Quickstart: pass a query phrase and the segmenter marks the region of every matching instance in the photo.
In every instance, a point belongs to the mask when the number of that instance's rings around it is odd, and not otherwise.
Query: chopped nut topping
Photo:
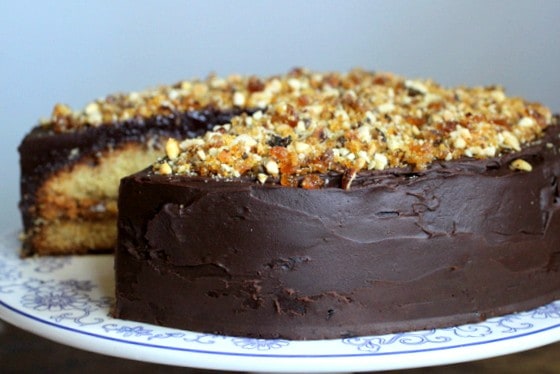
[[[257,176],[257,178],[261,184],[267,183],[266,182],[268,178],[268,176],[267,175],[263,173],[259,173]]]
[[[206,108],[229,109],[234,107],[245,108],[265,108],[280,95],[288,94],[292,89],[288,86],[286,78],[273,77],[263,80],[254,76],[248,77],[233,75],[226,78],[210,76],[205,80],[182,81],[170,86],[163,86],[140,92],[120,93],[101,98],[87,104],[83,109],[75,111],[63,104],[56,104],[53,109],[51,118],[40,121],[41,126],[51,129],[56,132],[68,132],[84,127],[96,127],[104,125],[111,125],[136,118],[150,118],[160,115],[164,116],[191,110],[198,110]]]
[[[277,176],[279,173],[279,168],[277,163],[273,160],[269,160],[265,165],[265,168],[268,174],[275,176]]]
[[[162,162],[168,163],[173,173],[221,178],[235,178],[239,176],[250,176],[264,183],[271,177],[278,178],[283,185],[307,188],[320,188],[325,182],[309,175],[318,175],[333,171],[344,175],[345,186],[349,189],[358,172],[411,166],[416,170],[424,169],[435,160],[452,160],[464,157],[485,158],[520,150],[523,145],[538,139],[545,127],[553,125],[551,112],[545,107],[516,98],[507,97],[500,87],[444,88],[430,80],[410,80],[388,73],[373,73],[355,69],[347,73],[319,73],[298,69],[284,76],[265,78],[227,78],[224,82],[237,85],[228,104],[263,108],[253,114],[242,114],[233,118],[230,123],[220,126],[198,138],[185,140],[179,144],[180,154],[157,162],[153,168],[158,173]],[[517,169],[527,171],[527,162],[521,160],[515,163]],[[205,92],[211,92],[213,86],[209,84]]]
[[[226,109],[236,108],[247,109],[246,113],[233,117],[230,123],[219,126],[197,138],[167,142],[166,151],[167,157],[154,164],[155,173],[196,175],[220,178],[252,177],[264,183],[272,177],[285,185],[318,188],[323,182],[308,176],[336,172],[346,175],[347,187],[351,184],[357,173],[367,170],[380,170],[410,166],[417,171],[423,169],[436,160],[455,160],[463,157],[486,158],[520,150],[525,144],[538,140],[545,127],[553,125],[551,111],[542,105],[507,96],[501,87],[463,87],[445,88],[430,80],[408,79],[388,73],[374,73],[357,69],[344,73],[322,73],[296,69],[284,75],[263,77],[233,75],[225,78],[211,76],[204,80],[183,81],[171,86],[163,86],[153,90],[114,95],[89,103],[83,110],[75,111],[59,103],[54,107],[51,119],[42,124],[58,132],[71,131],[79,127],[109,125],[135,118],[145,118],[207,108]]]
[[[167,162],[163,162],[163,163],[159,165],[159,173],[165,175],[173,174],[172,173],[173,171],[171,167]]]
[[[527,172],[531,172],[532,170],[532,165],[528,162],[522,159],[516,159],[510,163],[510,169],[514,170],[518,170]]]
[[[177,140],[170,138],[167,142],[165,146],[166,155],[170,160],[174,160],[178,156],[180,151],[179,146]]]

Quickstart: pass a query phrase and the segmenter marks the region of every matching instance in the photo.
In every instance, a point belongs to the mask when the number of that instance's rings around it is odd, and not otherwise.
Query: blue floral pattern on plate
[[[560,300],[530,311],[491,319],[481,323],[439,329],[383,335],[319,341],[293,341],[278,339],[259,339],[223,336],[186,331],[115,319],[109,315],[114,300],[112,294],[114,285],[112,256],[43,257],[23,259],[19,258],[16,232],[0,235],[0,317],[8,320],[20,318],[31,320],[35,323],[46,325],[48,329],[59,329],[99,340],[94,343],[106,342],[150,349],[166,349],[224,357],[231,356],[238,357],[300,359],[331,359],[352,358],[420,353],[438,350],[460,350],[466,347],[488,344],[546,334],[547,343],[560,339]]]

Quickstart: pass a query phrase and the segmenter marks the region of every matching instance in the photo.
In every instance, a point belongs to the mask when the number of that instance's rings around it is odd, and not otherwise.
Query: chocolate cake
[[[408,80],[394,75],[356,70],[344,74],[295,71],[271,84],[282,86],[287,93],[256,112],[241,114],[196,138],[167,142],[166,155],[147,169],[122,179],[119,192],[118,243],[116,254],[116,317],[202,332],[260,338],[325,339],[443,327],[479,321],[494,316],[530,309],[560,298],[560,201],[558,183],[560,172],[560,128],[547,107],[506,96],[500,87],[444,88],[429,80]]]

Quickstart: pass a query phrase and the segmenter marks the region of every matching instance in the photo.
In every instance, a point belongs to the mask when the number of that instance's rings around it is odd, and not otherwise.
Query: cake
[[[557,119],[542,105],[506,96],[500,87],[445,88],[429,80],[410,80],[390,74],[354,70],[347,73],[317,73],[297,69],[286,76],[267,81],[284,93],[256,111],[235,116],[197,137],[166,142],[166,155],[145,169],[121,180],[118,205],[118,240],[115,258],[116,284],[115,317],[201,332],[258,338],[325,339],[447,327],[534,308],[560,298],[560,202],[558,180],[560,173],[560,133]]]
[[[73,110],[65,104],[55,104],[51,117],[42,121],[26,135],[19,147],[21,170],[21,194],[20,207],[24,228],[23,255],[50,255],[113,252],[116,242],[117,195],[120,178],[144,168],[165,153],[163,147],[169,137],[182,139],[199,135],[219,124],[227,123],[232,116],[251,111],[250,105],[266,105],[270,97],[265,95],[253,95],[253,101],[241,101],[248,90],[256,91],[264,82],[254,77],[231,76],[227,78],[210,76],[205,80],[185,80],[171,86],[163,86],[138,92],[115,94],[90,102],[82,110]]]

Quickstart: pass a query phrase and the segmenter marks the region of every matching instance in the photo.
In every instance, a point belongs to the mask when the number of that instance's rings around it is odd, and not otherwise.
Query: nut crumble
[[[202,136],[181,141],[170,140],[165,148],[167,157],[154,163],[155,173],[193,175],[228,179],[247,175],[264,184],[270,178],[279,179],[282,185],[319,188],[325,183],[317,176],[332,171],[344,174],[345,184],[348,188],[359,171],[406,167],[420,170],[436,160],[455,160],[463,157],[486,158],[521,149],[523,145],[537,140],[545,127],[553,124],[550,110],[542,105],[506,96],[501,86],[445,88],[431,80],[409,79],[392,74],[355,69],[345,73],[322,73],[301,69],[295,69],[284,75],[263,77],[233,75],[228,77],[209,76],[206,80],[183,81],[171,86],[164,86],[151,90],[114,95],[94,101],[78,112],[60,103],[55,106],[50,120],[42,124],[56,132],[72,131],[81,127],[110,125],[136,118],[145,118],[207,108],[226,109],[242,108],[247,112],[233,117],[230,123],[216,127]],[[521,162],[511,168],[527,171],[529,167]]]
[[[436,160],[454,160],[462,157],[485,158],[494,157],[506,152],[519,151],[522,145],[537,140],[544,128],[552,124],[552,113],[544,106],[513,97],[507,97],[501,87],[467,87],[445,88],[430,80],[410,80],[388,73],[374,73],[356,69],[346,73],[317,73],[300,69],[291,72],[285,76],[261,81],[273,95],[262,110],[234,117],[229,124],[218,126],[201,137],[180,142],[178,155],[158,161],[154,166],[155,172],[222,178],[236,178],[249,175],[264,184],[270,177],[279,178],[281,185],[319,188],[325,183],[317,176],[332,171],[344,174],[343,182],[348,188],[358,172],[410,166],[417,171],[423,169]],[[517,162],[513,167],[517,170],[531,171],[526,162]],[[254,103],[250,90],[246,89],[242,100]]]

